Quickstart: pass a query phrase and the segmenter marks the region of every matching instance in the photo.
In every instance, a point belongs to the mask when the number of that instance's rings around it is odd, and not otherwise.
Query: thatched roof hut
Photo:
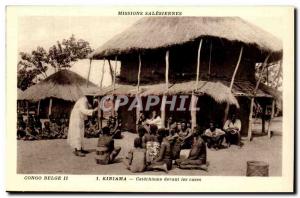
[[[76,101],[86,93],[90,93],[91,94],[99,92],[99,87],[91,82],[87,82],[87,80],[75,73],[69,70],[62,70],[53,74],[37,84],[30,87],[24,92],[23,97],[26,100],[30,100],[37,101],[42,100],[46,98],[55,98],[62,99],[68,101]]]
[[[245,44],[252,45],[263,51],[280,53],[282,50],[282,43],[275,37],[271,34],[248,22],[238,17],[145,17],[136,22],[135,24],[123,32],[114,37],[92,53],[90,57],[94,59],[100,59],[104,57],[108,57],[131,52],[145,50],[169,47],[174,45],[181,44],[203,37],[215,37],[234,42],[240,42]]]
[[[258,98],[268,101],[272,100],[271,93],[257,87],[257,80],[255,74],[255,63],[268,63],[282,58],[282,42],[271,34],[254,25],[249,23],[238,17],[146,17],[139,20],[132,26],[109,40],[90,55],[90,59],[116,60],[121,62],[120,75],[114,86],[102,90],[99,95],[114,94],[121,94],[134,95],[138,93],[142,96],[146,97],[150,95],[189,95],[193,105],[201,106],[200,112],[191,112],[192,126],[206,118],[209,111],[213,119],[227,118],[228,105],[240,106],[239,111],[243,125],[242,134],[250,136],[251,128],[251,120],[253,108],[254,98]],[[162,122],[165,122],[166,113],[162,111]],[[198,102],[192,101],[193,97],[202,97]],[[133,114],[131,120],[137,117]]]

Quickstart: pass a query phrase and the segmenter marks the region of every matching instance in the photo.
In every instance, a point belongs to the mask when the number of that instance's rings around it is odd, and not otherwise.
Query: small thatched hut
[[[86,93],[91,93],[91,94],[99,92],[99,87],[96,85],[77,74],[69,70],[61,70],[48,77],[42,81],[32,86],[25,90],[22,96],[24,100],[34,101],[38,102],[38,106],[37,110],[38,114],[42,117],[46,117],[50,115],[57,116],[61,114],[69,114],[73,106],[74,102],[84,95]]]
[[[199,98],[196,106],[201,107],[199,112],[173,112],[176,117],[187,116],[191,119],[193,127],[197,122],[203,128],[207,126],[208,120],[215,119],[221,128],[225,118],[232,109],[237,109],[243,125],[242,134],[251,137],[251,127],[252,110],[257,98],[261,98],[265,105],[270,104],[273,98],[271,94],[257,87],[260,80],[255,78],[255,63],[263,63],[267,70],[267,63],[282,59],[282,43],[272,35],[238,17],[147,17],[139,20],[131,27],[117,35],[93,52],[89,58],[93,59],[116,60],[121,62],[120,76],[115,80],[115,84],[110,88],[103,89],[101,94],[124,94],[133,95],[138,94],[144,97],[151,95],[188,95],[190,100],[194,98]],[[125,111],[119,113],[133,116],[125,116],[130,120],[135,119],[135,113]],[[162,112],[163,125],[169,112]]]

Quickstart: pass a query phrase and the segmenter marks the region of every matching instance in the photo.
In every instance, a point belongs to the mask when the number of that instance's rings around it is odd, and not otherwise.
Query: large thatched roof
[[[37,84],[30,87],[24,91],[23,95],[23,99],[28,100],[35,100],[35,101],[43,99],[52,97],[61,99],[69,101],[75,101],[87,93],[92,94],[99,92],[99,87],[91,82],[89,82],[87,87],[87,80],[75,73],[71,71],[67,70],[62,70],[53,74]]]
[[[275,37],[271,34],[254,25],[249,23],[238,17],[145,17],[136,22],[135,24],[123,32],[117,35],[93,52],[89,57],[95,59],[100,59],[107,56],[117,55],[123,53],[127,53],[133,50],[141,50],[161,48],[184,43],[194,40],[201,37],[216,37],[228,40],[229,41],[236,41],[254,45],[259,49],[271,52],[280,52],[282,49],[282,43]]]

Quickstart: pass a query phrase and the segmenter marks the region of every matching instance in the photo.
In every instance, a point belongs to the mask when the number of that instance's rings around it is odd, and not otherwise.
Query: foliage
[[[77,40],[73,34],[69,39],[63,39],[62,42],[57,41],[57,43],[51,47],[47,51],[42,47],[38,47],[30,53],[20,52],[20,60],[18,63],[18,88],[24,90],[28,87],[34,84],[47,77],[47,72],[49,67],[53,67],[57,71],[71,67],[73,63],[79,59],[83,59],[87,57],[87,55],[93,51],[88,42],[82,39]]]
[[[276,89],[280,88],[282,85],[282,70],[281,61],[279,61],[277,62],[271,63],[264,68],[263,73],[262,70],[263,68],[263,64],[261,63],[256,64],[256,78],[258,79],[262,71],[262,73],[261,84],[262,83],[263,83]]]

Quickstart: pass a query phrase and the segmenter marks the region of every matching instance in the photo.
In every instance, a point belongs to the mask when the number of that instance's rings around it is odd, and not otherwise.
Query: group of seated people
[[[54,118],[56,117],[51,116],[49,117],[49,121],[45,121],[43,126],[41,121],[38,115],[29,115],[26,121],[25,119],[25,122],[22,115],[18,115],[17,126],[17,139],[26,140],[31,140],[52,139],[65,139],[67,138],[68,128],[68,123],[69,121],[67,116],[63,115],[59,117]]]
[[[145,119],[144,115],[140,113],[140,118],[138,122],[138,135],[134,140],[133,147],[129,152],[124,161],[126,168],[133,172],[140,172],[154,170],[162,170],[167,172],[175,165],[182,169],[196,169],[207,170],[207,166],[206,162],[207,156],[206,147],[217,149],[221,148],[225,138],[228,145],[228,148],[232,142],[236,141],[236,145],[240,145],[240,135],[241,123],[234,114],[226,122],[223,129],[216,128],[214,122],[211,122],[208,129],[202,131],[197,127],[191,129],[191,124],[184,120],[178,122],[174,121],[172,117],[169,118],[165,128],[161,127],[157,121],[159,119],[154,110],[150,119]],[[122,148],[114,146],[113,138],[109,133],[109,128],[107,127],[102,128],[103,135],[99,137],[96,160],[97,164],[112,164]],[[190,149],[188,156],[183,160],[180,155],[182,149]]]
[[[100,130],[100,124],[97,117],[88,117],[88,118],[85,123],[85,137],[88,138],[98,138],[101,133],[104,131]],[[113,116],[109,116],[106,125],[109,129],[110,132],[108,133],[111,135],[116,139],[118,139],[122,138],[121,131],[122,126],[122,122],[119,116],[117,115]]]
[[[34,115],[30,114],[25,122],[22,115],[18,115],[17,124],[17,139],[22,140],[30,140],[53,139],[66,139],[68,133],[69,119],[67,115],[63,114],[59,116],[55,117],[50,115],[49,117],[49,121],[45,121],[43,125],[38,115]],[[97,117],[88,117],[85,123],[85,137],[89,138],[93,138],[98,137],[102,131],[99,129],[99,125]],[[109,129],[111,134],[117,139],[122,137],[121,132],[121,119],[116,116],[110,116],[107,121],[106,125]]]

